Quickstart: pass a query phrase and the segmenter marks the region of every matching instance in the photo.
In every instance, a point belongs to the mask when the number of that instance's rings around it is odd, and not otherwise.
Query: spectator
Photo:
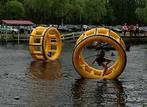
[[[134,30],[134,35],[137,36],[139,36],[139,31],[140,33],[139,29],[139,25],[137,23],[136,26],[134,28],[135,32]]]
[[[134,25],[131,24],[129,27],[130,36],[133,36],[134,32]]]
[[[125,23],[122,28],[122,30],[124,34],[125,37],[126,35],[127,30],[128,32],[128,27],[127,23]]]

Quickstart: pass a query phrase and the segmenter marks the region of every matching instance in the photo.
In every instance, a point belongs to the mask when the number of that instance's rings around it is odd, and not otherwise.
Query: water
[[[0,45],[0,107],[146,107],[147,105],[147,48],[147,44],[140,45],[136,45],[132,46],[129,52],[127,52],[127,65],[123,73],[119,76],[118,80],[108,80],[86,79],[82,79],[74,69],[72,63],[72,54],[73,44],[63,44],[64,49],[61,56],[59,60],[51,62],[34,61],[31,57],[28,50],[28,46],[23,44],[18,46],[17,44],[8,44],[6,45]]]

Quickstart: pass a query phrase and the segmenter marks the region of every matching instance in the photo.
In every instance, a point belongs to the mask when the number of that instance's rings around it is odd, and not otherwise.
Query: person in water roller
[[[93,65],[96,61],[98,65],[103,67],[104,69],[103,73],[101,73],[101,76],[105,76],[104,75],[108,68],[107,64],[108,65],[112,60],[108,59],[105,58],[105,53],[103,49],[101,47],[100,51],[98,51],[95,59],[92,63]],[[105,64],[105,62],[106,62],[106,63]]]

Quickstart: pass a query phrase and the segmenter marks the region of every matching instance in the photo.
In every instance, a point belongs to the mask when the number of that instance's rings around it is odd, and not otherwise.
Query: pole
[[[20,38],[20,33],[18,31],[18,46],[19,44],[20,40],[19,42]]]
[[[7,42],[7,30],[5,34],[6,44]]]

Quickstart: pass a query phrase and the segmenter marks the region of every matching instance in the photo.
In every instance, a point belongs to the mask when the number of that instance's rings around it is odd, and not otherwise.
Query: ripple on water
[[[124,106],[132,107],[136,107],[147,106],[147,72],[146,74],[147,68],[147,44],[141,45],[132,46],[129,53],[127,51],[127,65],[124,71],[118,80],[107,80],[87,79],[83,79],[77,74],[72,65],[72,60],[71,60],[73,45],[66,45],[63,50],[62,55],[59,60],[60,61],[55,62],[51,62],[35,61],[32,60],[27,47],[23,45],[17,46],[10,45],[8,46],[0,46],[0,80],[1,78],[0,87],[0,106],[4,106],[17,107],[17,106],[24,107],[80,107],[126,107]],[[17,97],[20,100],[16,100]]]

